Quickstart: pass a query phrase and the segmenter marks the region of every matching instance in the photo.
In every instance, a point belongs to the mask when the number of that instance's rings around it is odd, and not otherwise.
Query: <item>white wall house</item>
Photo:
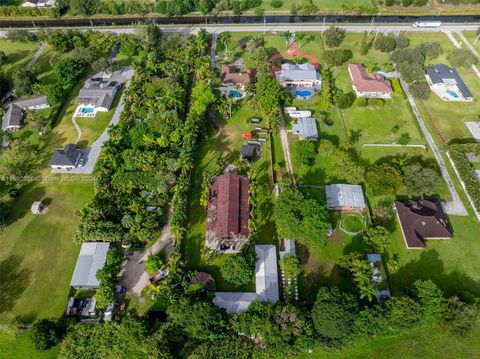
[[[280,86],[284,88],[289,87],[307,87],[320,88],[322,80],[320,75],[313,65],[308,63],[295,64],[283,63],[280,70],[275,72],[275,76]]]
[[[370,98],[379,98],[386,99],[390,98],[393,91],[390,82],[383,77],[382,75],[378,74],[368,74],[366,70],[362,65],[358,64],[349,64],[348,69],[352,82],[352,86],[355,92],[357,97]]]

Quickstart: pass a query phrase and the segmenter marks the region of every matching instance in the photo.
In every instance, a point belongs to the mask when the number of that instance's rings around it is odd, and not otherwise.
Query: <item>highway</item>
[[[185,33],[196,34],[200,29],[205,28],[211,33],[234,32],[245,32],[250,33],[257,32],[282,32],[286,31],[297,32],[319,32],[325,30],[330,24],[269,24],[237,24],[207,25],[203,24],[199,25],[159,25],[165,33]],[[387,25],[383,23],[379,24],[374,23],[369,25],[361,24],[356,25],[352,24],[343,24],[339,23],[338,27],[350,32],[362,32],[366,31],[386,33],[387,32],[393,33],[406,32],[431,32],[452,31],[456,32],[461,31],[475,31],[479,28],[480,24],[446,24],[438,27],[430,28],[418,28],[414,27],[410,24],[400,25]],[[110,27],[98,27],[92,26],[90,27],[79,27],[76,29],[90,29],[103,32],[120,33],[136,33],[138,26]],[[0,37],[4,37],[10,29],[0,29]],[[61,29],[65,27],[49,27],[49,29]],[[29,27],[28,30],[35,31],[34,27]],[[72,29],[72,27],[67,28]]]

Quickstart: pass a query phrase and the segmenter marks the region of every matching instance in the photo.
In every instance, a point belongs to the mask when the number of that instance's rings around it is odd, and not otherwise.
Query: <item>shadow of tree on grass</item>
[[[1,280],[0,285],[0,314],[11,310],[14,306],[16,302],[29,284],[31,277],[31,270],[21,267],[22,258],[18,256],[12,255],[0,262],[0,276]]]

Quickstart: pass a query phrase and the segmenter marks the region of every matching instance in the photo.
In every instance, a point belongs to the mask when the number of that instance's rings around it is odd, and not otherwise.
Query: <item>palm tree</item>
[[[286,42],[286,47],[288,47],[290,38],[293,36],[293,33],[288,30],[284,32],[283,32],[280,34],[282,38],[284,38]]]
[[[230,55],[229,46],[231,43],[232,38],[232,34],[229,32],[224,32],[219,35],[218,40],[221,45],[224,49],[225,55],[229,57]]]

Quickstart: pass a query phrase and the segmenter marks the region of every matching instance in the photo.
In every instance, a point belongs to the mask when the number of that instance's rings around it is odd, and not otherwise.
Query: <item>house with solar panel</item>
[[[360,185],[344,184],[333,184],[325,186],[326,197],[327,207],[329,210],[342,211],[363,211],[367,209],[367,207],[362,187]]]

